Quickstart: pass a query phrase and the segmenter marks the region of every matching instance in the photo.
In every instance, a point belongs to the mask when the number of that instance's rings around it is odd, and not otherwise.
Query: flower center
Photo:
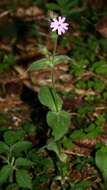
[[[61,27],[61,24],[59,22],[58,27]]]

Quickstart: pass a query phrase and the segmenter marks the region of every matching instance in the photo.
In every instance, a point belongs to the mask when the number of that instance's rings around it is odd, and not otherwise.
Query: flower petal
[[[68,31],[68,26],[69,24],[65,22],[64,22],[66,18],[64,17],[59,16],[58,19],[54,18],[50,25],[50,28],[52,28],[52,31],[57,31],[59,36],[60,34],[61,36],[61,34],[66,32],[67,29]]]

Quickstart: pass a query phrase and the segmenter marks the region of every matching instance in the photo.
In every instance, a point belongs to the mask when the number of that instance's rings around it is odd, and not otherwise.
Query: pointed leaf
[[[57,112],[53,112],[49,111],[47,115],[47,121],[48,125],[52,128],[53,132],[53,137],[54,135],[55,141],[56,141],[63,137],[68,131],[70,124],[70,116],[67,112],[63,111]]]
[[[51,62],[47,59],[45,58],[38,60],[32,63],[29,68],[28,70],[31,70],[29,71],[34,70],[45,69],[49,67],[50,63]]]
[[[63,104],[62,100],[58,95],[53,89],[46,86],[44,86],[40,88],[39,95],[38,96],[41,103],[49,108],[50,110],[55,111],[60,111],[62,108],[62,104]]]
[[[53,64],[56,65],[61,63],[62,62],[69,62],[67,61],[71,60],[68,56],[64,55],[57,55],[59,56],[55,56],[54,59]]]
[[[58,145],[54,142],[51,142],[45,147],[49,150],[54,151],[62,162],[66,162],[67,157],[64,153],[59,151]]]

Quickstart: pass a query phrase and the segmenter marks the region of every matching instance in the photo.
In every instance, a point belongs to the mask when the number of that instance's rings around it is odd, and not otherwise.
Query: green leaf
[[[2,167],[0,171],[0,184],[2,184],[6,182],[7,182],[7,180],[9,177],[12,170],[11,166],[7,165],[6,165]]]
[[[50,110],[55,111],[60,111],[62,109],[62,105],[63,103],[61,99],[53,89],[46,86],[43,86],[42,88],[41,86],[38,97],[40,102],[44,105],[48,107]]]
[[[100,116],[96,118],[95,123],[98,127],[99,126],[104,125],[104,124],[106,121],[106,119],[104,115],[102,114],[103,115],[98,115]]]
[[[32,148],[32,143],[27,141],[22,141],[15,143],[12,147],[12,151],[17,153],[18,152],[25,152],[30,149]]]
[[[95,62],[92,67],[93,71],[94,71],[98,74],[105,75],[107,75],[107,61],[103,60],[102,60]]]
[[[2,71],[8,69],[12,66],[15,65],[16,61],[16,57],[14,55],[10,54],[9,55],[5,55],[3,61],[1,65],[0,63],[0,71]]]
[[[102,133],[102,129],[101,125],[97,126],[94,124],[90,124],[92,125],[88,125],[90,126],[86,128],[85,131],[88,132],[85,137],[85,138],[89,139],[88,138],[92,139],[91,138],[95,139],[96,137]],[[99,115],[99,117],[100,117],[100,116]]]
[[[100,40],[101,48],[105,53],[107,53],[107,39],[103,38]]]
[[[27,171],[26,170],[22,170],[20,169],[19,171],[19,168],[16,172],[16,181],[19,186],[19,187],[24,188],[26,188],[31,189],[32,187],[32,182],[31,177]]]
[[[106,147],[102,147],[101,149],[96,152],[96,154],[95,158],[96,164],[99,169],[101,172],[105,182],[107,185],[107,147],[105,146]]]
[[[68,112],[63,111],[57,112],[53,112],[49,111],[47,115],[47,121],[48,125],[52,128],[53,132],[53,137],[54,135],[55,141],[56,141],[63,137],[68,131],[70,124],[70,114],[69,116]]]
[[[69,149],[73,147],[74,147],[74,145],[71,139],[71,138],[65,136],[62,141],[63,146],[65,149]]]
[[[6,190],[19,190],[19,188],[17,184],[15,183],[11,184],[9,184],[6,188]]]
[[[85,190],[91,186],[91,184],[92,186],[91,181],[87,180],[82,180],[84,181],[79,182],[76,184],[75,185],[75,190]]]
[[[59,151],[58,145],[54,142],[49,142],[51,143],[47,143],[49,144],[45,147],[49,150],[54,151],[57,155],[59,157],[60,161],[65,162],[66,162],[67,156],[68,155],[66,155],[62,152]]]
[[[67,2],[68,4],[68,0],[57,0],[57,2],[61,7],[66,5]]]
[[[62,62],[66,62],[71,59],[67,56],[65,55],[58,55],[60,56],[55,56],[53,62],[52,59],[54,58],[50,57],[50,60],[46,58],[41,59],[33,62],[28,69],[28,71],[37,70],[49,68],[54,65],[56,65]]]
[[[79,108],[78,110],[79,114],[84,115],[88,113],[93,112],[95,108],[93,105],[85,104],[87,105],[84,105],[80,107]]]
[[[58,10],[60,9],[58,5],[54,3],[47,3],[46,7],[51,10],[55,10],[53,11]]]
[[[71,60],[68,56],[64,55],[57,55],[59,56],[55,56],[54,59],[53,64],[56,65],[61,63],[62,62],[66,62],[70,60]]]
[[[80,140],[86,138],[86,135],[83,131],[83,129],[77,129],[79,130],[74,130],[70,136],[70,137],[73,141],[78,140]]]
[[[36,126],[29,122],[22,124],[22,126],[21,126],[27,135],[30,135],[35,134],[36,130]]]
[[[25,158],[19,157],[21,158],[17,158],[15,164],[16,166],[20,167],[24,167],[28,168],[33,166],[34,163],[32,161]]]
[[[25,135],[25,132],[22,130],[18,131],[6,131],[4,134],[4,138],[5,142],[9,145],[11,145],[18,141],[19,140],[23,139]]]
[[[98,79],[94,80],[93,85],[94,89],[98,92],[102,92],[104,90],[105,86],[105,85],[104,81],[100,80],[96,80]]]
[[[0,141],[0,153],[7,153],[9,150],[9,148],[4,142]]]
[[[47,58],[44,58],[33,62],[28,69],[29,71],[36,70],[49,68],[50,62]]]

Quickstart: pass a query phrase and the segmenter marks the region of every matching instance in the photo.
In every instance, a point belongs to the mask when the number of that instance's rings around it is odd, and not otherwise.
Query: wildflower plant
[[[66,17],[58,17],[58,19],[54,18],[50,24],[50,29],[52,30],[53,38],[54,47],[52,53],[47,50],[45,51],[46,52],[46,57],[32,63],[28,70],[29,72],[33,70],[36,70],[50,68],[51,72],[51,86],[41,86],[38,95],[38,97],[40,101],[44,106],[48,107],[49,110],[46,116],[48,126],[49,126],[48,138],[47,143],[44,147],[45,148],[56,153],[58,160],[62,163],[66,163],[67,159],[67,155],[65,154],[61,145],[61,143],[63,139],[68,132],[70,124],[70,117],[69,113],[64,110],[63,109],[63,102],[56,90],[55,83],[56,82],[55,75],[55,66],[63,62],[71,60],[68,56],[64,55],[58,55],[56,54],[57,48],[58,36],[62,35],[63,34],[68,30],[68,26],[69,24],[65,22]],[[65,181],[65,176],[60,168],[60,183],[62,183],[62,181]],[[66,189],[63,187],[64,185],[63,183],[62,185],[62,189]]]

